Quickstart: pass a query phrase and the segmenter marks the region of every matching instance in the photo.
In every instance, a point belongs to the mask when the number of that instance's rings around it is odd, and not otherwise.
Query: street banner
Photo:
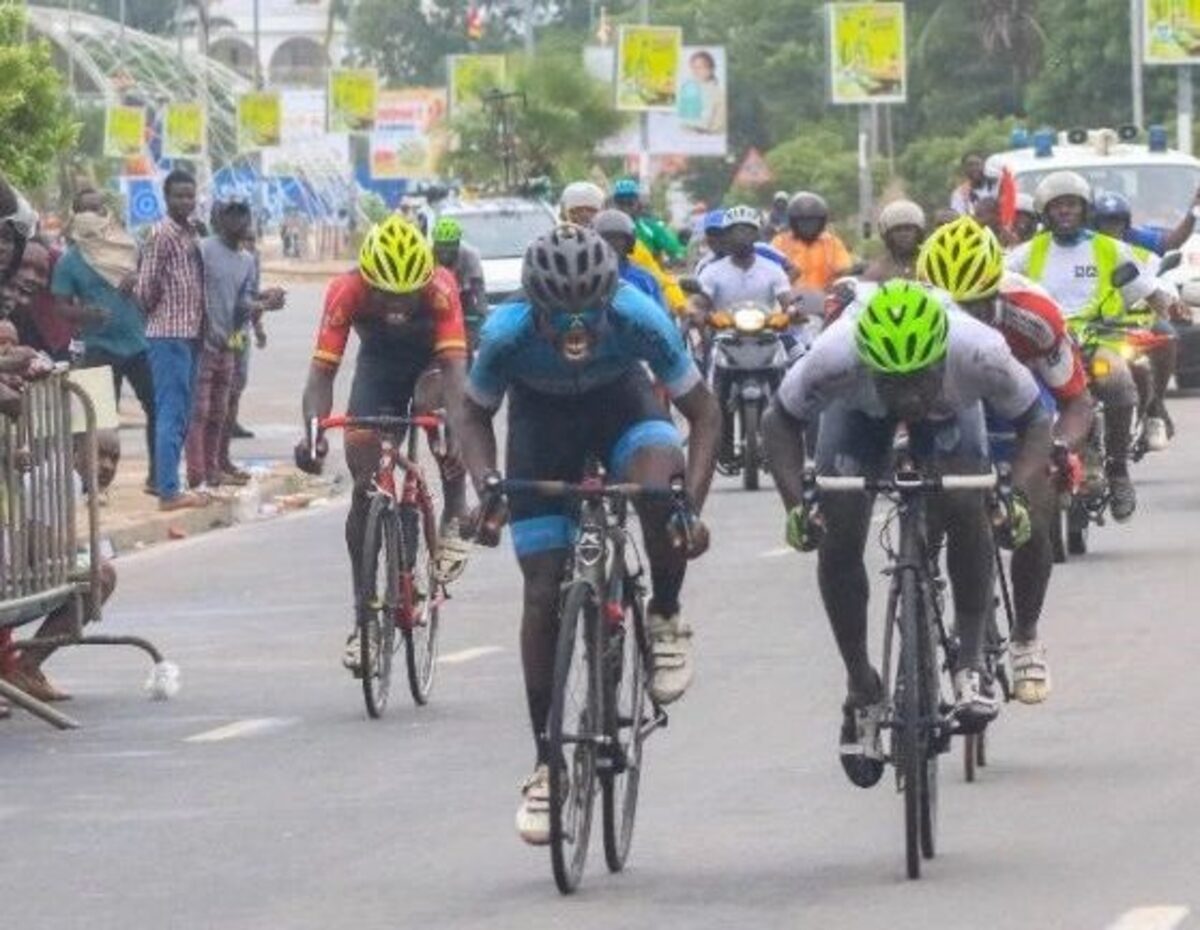
[[[370,174],[373,180],[431,180],[437,177],[437,165],[445,146],[444,124],[447,110],[447,91],[441,88],[407,88],[381,92],[377,106],[376,129],[370,136]]]
[[[653,112],[649,114],[648,134],[649,150],[653,155],[720,156],[726,155],[728,122],[727,95],[728,76],[725,49],[719,46],[683,46],[677,93],[677,104],[673,112]]]
[[[380,90],[376,107],[376,130],[411,129],[427,133],[435,130],[444,123],[447,111],[447,90],[442,88],[412,87],[392,90]]]
[[[484,95],[495,89],[503,90],[506,86],[507,69],[505,56],[489,54],[447,56],[450,110],[454,116],[470,110],[481,108]]]
[[[156,223],[166,214],[161,196],[161,186],[156,178],[122,177],[121,183],[126,203],[126,224],[129,229],[135,229]]]
[[[144,108],[140,106],[109,105],[106,109],[104,152],[105,156],[125,158],[141,155],[145,141],[146,116]]]
[[[249,92],[239,96],[237,102],[237,134],[239,151],[243,152],[281,145],[282,117],[281,97],[278,92]]]
[[[374,69],[331,69],[329,73],[328,96],[328,131],[333,132],[368,132],[375,126],[378,91],[378,75]]]
[[[302,142],[262,148],[262,175],[269,177],[283,177],[319,174],[326,177],[350,177],[352,170],[350,133],[327,133],[318,138]]]
[[[619,31],[616,83],[616,105],[619,110],[673,112],[678,105],[680,64],[682,55],[682,30],[678,27],[624,25]]]
[[[305,89],[285,89],[280,91],[282,116],[281,133],[281,144],[285,146],[296,145],[323,138],[326,133],[327,109],[327,93],[325,88],[307,88]]]
[[[170,158],[194,158],[202,155],[206,146],[206,112],[203,104],[199,102],[177,102],[166,105],[163,123],[163,156]]]
[[[1200,0],[1143,0],[1143,60],[1146,65],[1187,65],[1200,64]]]
[[[832,103],[837,104],[886,104],[906,102],[906,42],[904,4],[899,2],[851,2],[826,4],[828,49],[827,54]]]

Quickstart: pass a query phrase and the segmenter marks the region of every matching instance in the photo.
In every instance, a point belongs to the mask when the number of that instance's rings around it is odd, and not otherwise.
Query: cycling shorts
[[[1017,426],[1012,420],[1000,416],[988,405],[986,411],[986,422],[990,450],[993,461],[1010,463],[1014,460]],[[1045,383],[1038,379],[1040,405],[1052,419],[1057,415],[1058,406],[1055,397]]]
[[[581,481],[590,458],[600,460],[611,479],[622,480],[635,454],[648,447],[682,449],[682,439],[643,369],[637,366],[615,381],[576,395],[550,395],[514,383],[509,389],[509,423],[507,447],[507,475],[510,479]],[[571,505],[568,500],[513,493],[509,500],[513,544],[519,558],[543,552],[570,548],[576,527],[570,516]]]

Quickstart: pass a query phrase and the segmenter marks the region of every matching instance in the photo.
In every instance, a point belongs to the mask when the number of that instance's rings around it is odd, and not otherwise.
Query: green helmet
[[[860,357],[874,371],[890,374],[911,374],[924,370],[941,360],[947,354],[949,321],[946,310],[940,300],[918,284],[902,279],[895,279],[880,286],[858,318],[856,332],[856,342]]]
[[[435,224],[432,231],[432,241],[436,244],[458,244],[462,238],[462,228],[460,223],[452,217],[441,217]]]

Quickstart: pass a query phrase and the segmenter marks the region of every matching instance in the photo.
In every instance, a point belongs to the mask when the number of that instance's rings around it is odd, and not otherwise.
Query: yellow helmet
[[[359,270],[367,284],[382,291],[401,294],[414,292],[424,287],[434,275],[435,263],[431,248],[422,233],[411,223],[399,216],[392,216],[373,226],[366,234],[359,253]]]
[[[994,233],[967,215],[935,230],[925,241],[918,257],[917,272],[920,279],[947,292],[956,301],[971,301],[987,298],[998,292],[1004,269],[1003,250]]]

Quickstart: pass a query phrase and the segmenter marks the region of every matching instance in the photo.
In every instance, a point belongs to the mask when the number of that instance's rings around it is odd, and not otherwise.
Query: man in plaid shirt
[[[146,330],[155,396],[155,449],[154,482],[161,510],[168,511],[207,505],[207,496],[180,489],[179,467],[192,409],[192,390],[205,317],[204,275],[198,236],[189,222],[196,205],[196,184],[193,175],[177,168],[166,177],[163,187],[168,216],[154,227],[141,255],[134,294],[146,317]]]

